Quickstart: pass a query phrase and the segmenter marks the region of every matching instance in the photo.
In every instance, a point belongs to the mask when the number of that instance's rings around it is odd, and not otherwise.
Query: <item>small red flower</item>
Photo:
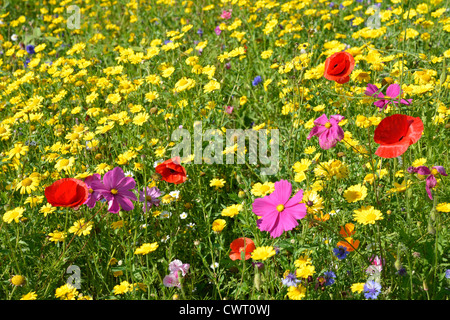
[[[57,207],[71,207],[76,208],[80,206],[85,203],[87,199],[89,194],[87,185],[82,181],[77,179],[71,178],[64,178],[54,182],[53,184],[45,188],[45,196],[47,200],[52,206]]]
[[[417,142],[421,138],[424,127],[422,120],[418,117],[413,117],[400,114],[394,114],[382,120],[374,131],[374,141],[380,145],[376,151],[375,154],[383,158],[392,158],[400,156],[407,150],[409,146]]]
[[[349,76],[353,70],[355,65],[355,61],[353,57],[350,53],[341,51],[343,52],[338,52],[334,54],[327,58],[325,62],[324,73],[324,77],[329,80],[335,81],[340,84],[344,84],[350,80]]]
[[[170,183],[178,184],[182,183],[186,181],[186,171],[184,167],[180,165],[180,157],[176,157],[171,159],[167,160],[160,164],[156,167],[155,171],[161,175],[163,180]]]
[[[242,237],[236,239],[230,244],[231,252],[229,255],[230,259],[234,261],[235,260],[242,260],[241,252],[244,252],[245,256],[245,260],[247,260],[251,258],[251,253],[256,248],[254,243],[252,239]]]

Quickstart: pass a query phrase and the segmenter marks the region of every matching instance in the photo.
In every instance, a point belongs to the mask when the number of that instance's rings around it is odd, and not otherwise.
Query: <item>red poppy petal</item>
[[[348,76],[344,76],[346,77],[342,77],[336,80],[337,83],[342,84],[346,83],[350,81],[350,77]]]
[[[397,157],[403,154],[408,148],[410,144],[409,143],[409,139],[406,139],[396,144],[384,145],[380,145],[376,151],[375,154],[383,158],[392,158]]]
[[[230,259],[234,261],[237,260],[241,260],[241,256],[239,252],[231,252],[229,255]]]
[[[327,72],[331,75],[338,75],[342,73],[348,65],[346,63],[343,56],[342,55],[338,55],[330,58],[329,67]]]
[[[88,189],[85,183],[80,180],[75,179],[71,178],[64,178],[54,182],[51,186],[47,187],[44,192],[48,202],[53,206],[71,207],[75,207],[80,205],[84,203],[88,196]]]
[[[424,130],[424,125],[420,117],[416,117],[416,118],[409,116],[407,116],[408,120],[413,121],[411,125],[410,125],[406,134],[409,138],[410,140],[410,144],[416,143],[422,136],[422,134]]]
[[[325,62],[324,71],[324,76],[326,79],[335,81],[341,84],[348,82],[350,80],[348,76],[352,71],[354,69],[355,63],[353,56],[347,52],[338,52],[329,57]]]
[[[407,134],[409,127],[412,122],[408,122],[408,116],[400,114],[395,114],[384,119],[380,122],[375,130],[374,135],[374,141],[378,144],[384,145],[393,144],[398,142],[402,140]]]

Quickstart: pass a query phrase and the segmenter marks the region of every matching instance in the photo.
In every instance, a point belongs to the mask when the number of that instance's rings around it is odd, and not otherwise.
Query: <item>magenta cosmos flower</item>
[[[339,126],[339,122],[343,120],[345,116],[337,115],[332,115],[329,120],[326,115],[324,114],[318,118],[314,122],[315,126],[310,132],[307,138],[309,140],[314,136],[318,136],[319,140],[319,144],[321,148],[325,150],[333,147],[340,141],[344,138],[344,133],[343,129]]]
[[[412,167],[408,168],[408,171],[412,173],[416,173],[421,176],[426,178],[426,190],[428,195],[431,200],[433,200],[431,192],[431,189],[435,187],[437,184],[436,176],[438,175],[447,176],[446,172],[443,166],[433,166],[431,170],[426,166],[421,166],[417,167]]]
[[[135,208],[132,201],[137,201],[136,195],[130,190],[135,188],[136,182],[132,177],[126,177],[123,171],[119,166],[105,173],[103,179],[103,183],[99,180],[92,181],[91,186],[96,191],[109,203],[108,211],[112,213],[118,213],[121,208],[127,212]]]
[[[96,181],[101,183],[101,175],[96,173],[92,175],[85,178],[84,181],[88,188],[88,197],[85,203],[89,208],[93,208],[96,204],[96,203],[101,197],[100,193],[96,190],[94,190],[95,186],[95,182],[93,187],[93,182]]]
[[[399,84],[392,84],[387,87],[386,91],[386,95],[383,94],[377,86],[372,84],[368,84],[366,90],[364,94],[380,99],[374,102],[375,107],[376,105],[381,111],[390,103],[398,104],[399,102],[406,105],[410,105],[413,99],[404,100],[406,99],[401,99],[398,101],[394,100],[403,94]]]
[[[139,196],[139,201],[144,203],[143,206],[143,210],[144,212],[148,212],[153,205],[158,206],[159,206],[161,200],[157,198],[161,196],[161,191],[156,187],[149,188],[148,186],[142,191],[140,191]]]
[[[285,180],[280,180],[274,184],[275,189],[271,194],[264,197],[255,199],[253,203],[253,213],[260,217],[257,222],[258,228],[262,231],[268,231],[273,238],[277,238],[285,231],[293,230],[298,224],[298,220],[304,218],[307,212],[305,204],[300,202],[303,197],[303,190],[298,191],[290,200],[290,198],[292,191],[292,184]]]

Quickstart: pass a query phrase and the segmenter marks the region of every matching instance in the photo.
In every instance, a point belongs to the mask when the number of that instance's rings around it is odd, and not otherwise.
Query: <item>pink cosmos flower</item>
[[[412,167],[408,168],[408,171],[411,172],[416,173],[422,176],[426,176],[426,191],[430,199],[433,200],[431,192],[431,189],[435,187],[437,185],[437,181],[435,176],[439,175],[439,174],[443,176],[447,176],[446,172],[443,166],[433,166],[431,170],[426,166],[421,166],[417,167]]]
[[[97,180],[92,181],[91,185],[95,191],[96,191],[109,203],[108,211],[112,213],[118,213],[121,208],[127,212],[135,208],[131,200],[137,201],[137,196],[129,189],[134,189],[136,182],[132,177],[126,177],[121,167],[117,167],[104,174],[103,181]]]
[[[232,9],[231,9],[228,11],[224,10],[221,15],[220,17],[223,19],[230,19],[232,15]]]
[[[143,205],[143,209],[141,209],[145,212],[148,212],[153,205],[158,206],[159,206],[161,200],[157,198],[161,196],[161,191],[156,187],[149,188],[149,186],[145,187],[143,191],[140,191],[139,196],[139,201],[144,203]]]
[[[275,183],[275,189],[271,194],[264,197],[255,199],[253,203],[253,213],[261,217],[257,222],[258,228],[262,231],[268,231],[273,238],[277,238],[285,231],[293,230],[298,224],[298,220],[304,218],[307,212],[305,204],[300,202],[303,197],[303,190],[300,190],[290,199],[292,191],[292,187],[291,183],[285,180],[281,180]]]
[[[232,106],[226,106],[225,108],[225,112],[229,114],[233,114],[232,113],[234,109],[234,107]]]
[[[220,26],[217,26],[214,30],[214,31],[218,37],[220,35],[222,31],[221,32]]]
[[[329,149],[333,147],[340,141],[344,138],[344,133],[343,129],[339,126],[339,122],[343,120],[345,116],[337,115],[332,115],[329,120],[326,115],[324,114],[318,118],[314,122],[315,126],[310,132],[307,138],[309,140],[314,136],[318,136],[319,140],[319,144],[321,148],[325,150]]]
[[[399,102],[406,105],[410,105],[413,99],[404,100],[406,99],[401,99],[398,101],[394,100],[401,96],[402,92],[400,85],[396,84],[390,84],[386,90],[386,96],[381,92],[377,92],[380,90],[377,86],[372,84],[368,84],[365,93],[366,95],[381,99],[374,102],[374,105],[382,110],[390,103],[398,104]]]
[[[85,178],[84,182],[88,188],[88,197],[85,203],[89,208],[93,208],[98,200],[100,200],[101,196],[99,192],[98,191],[93,189],[92,185],[93,181],[101,182],[101,175],[96,173],[92,175]]]
[[[167,287],[176,287],[181,288],[181,284],[178,278],[178,273],[170,273],[170,274],[165,276],[163,280],[163,285]]]
[[[181,260],[175,259],[169,265],[169,271],[172,273],[178,273],[178,271],[181,271],[183,277],[186,275],[190,266],[190,265],[186,263],[184,265],[183,262]]]
[[[190,265],[186,263],[184,264],[181,260],[175,259],[169,264],[169,268],[170,274],[165,276],[163,280],[163,285],[167,287],[176,287],[181,288],[181,284],[179,280],[179,272],[181,272],[181,276],[184,277],[187,273],[190,266]]]

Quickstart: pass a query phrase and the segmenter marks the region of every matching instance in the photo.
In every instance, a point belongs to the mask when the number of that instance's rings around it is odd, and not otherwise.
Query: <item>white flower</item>
[[[18,35],[17,34],[13,34],[11,37],[12,42],[13,41],[17,41],[18,39]]]
[[[124,171],[124,175],[127,177],[134,177],[134,173],[131,171],[126,171],[125,173]]]
[[[179,195],[180,191],[176,190],[175,191],[171,191],[169,194],[170,196],[176,199],[180,198],[179,197]]]
[[[187,217],[187,213],[185,212],[184,212],[180,214],[180,218],[183,219],[185,219]]]
[[[155,169],[159,164],[160,164],[164,162],[164,160],[162,159],[158,159],[160,160],[155,161],[153,165]]]
[[[214,270],[217,268],[218,268],[219,264],[220,263],[214,262],[216,263],[211,264],[210,268]]]
[[[171,212],[165,211],[164,211],[160,214],[161,218],[169,218],[171,216]]]

